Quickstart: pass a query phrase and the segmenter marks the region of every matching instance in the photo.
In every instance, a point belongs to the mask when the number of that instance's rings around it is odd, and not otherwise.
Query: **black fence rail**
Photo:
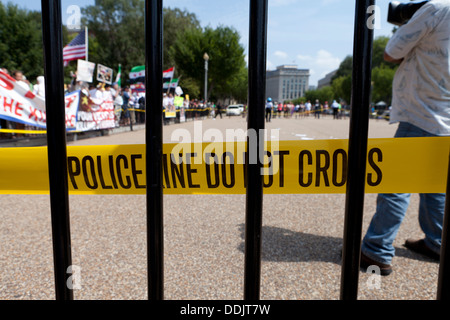
[[[341,283],[341,299],[356,299],[357,295],[360,257],[365,185],[368,131],[372,61],[373,29],[368,28],[367,23],[369,18],[368,7],[374,5],[375,0],[367,0],[363,1],[356,1],[355,15],[354,38],[352,86],[351,110],[348,155],[348,169],[345,211],[345,218],[343,243]]]
[[[73,291],[66,285],[68,268],[72,265],[69,215],[63,78],[61,0],[42,0],[42,10],[46,87],[49,173],[56,300],[73,300]],[[374,0],[356,0],[351,122],[350,128],[348,166],[349,170],[346,198],[344,236],[341,281],[341,300],[357,300],[361,236],[363,211],[369,113],[369,104],[373,31],[367,24],[369,6],[374,5]],[[154,300],[164,300],[163,235],[163,186],[162,182],[163,112],[161,108],[150,108],[151,105],[162,105],[163,90],[162,75],[162,19],[163,9],[162,0],[145,0],[145,16],[146,70],[153,70],[146,73],[147,112],[146,117],[146,158],[147,186],[148,298]],[[257,164],[247,164],[248,181],[246,195],[244,300],[258,300],[260,294],[261,245],[263,197],[263,183],[260,171],[262,157],[256,156]],[[256,132],[264,128],[264,105],[267,35],[268,0],[250,0],[248,127]],[[450,206],[449,201],[450,184],[448,183],[437,299],[445,299],[449,297],[448,227]],[[261,153],[263,136],[257,135],[258,149],[246,151]]]
[[[69,210],[68,183],[65,113],[63,68],[63,59],[62,54],[63,50],[62,31],[61,1],[42,0],[42,19],[44,54],[44,73],[47,80],[45,84],[46,96],[47,134],[49,173],[50,202],[52,229],[56,299],[64,299],[69,300],[73,299],[73,291],[66,285],[68,268],[72,265]]]

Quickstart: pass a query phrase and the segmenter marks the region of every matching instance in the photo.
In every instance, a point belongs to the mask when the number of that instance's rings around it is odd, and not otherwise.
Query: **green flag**
[[[178,85],[178,79],[173,79],[169,82],[167,82],[163,83],[163,89],[176,88]]]
[[[130,73],[129,74],[129,79],[130,83],[145,82],[145,65],[141,66],[136,66],[132,68]]]

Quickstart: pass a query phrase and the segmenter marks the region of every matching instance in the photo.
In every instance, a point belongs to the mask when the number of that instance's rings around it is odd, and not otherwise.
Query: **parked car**
[[[242,109],[240,105],[229,105],[226,110],[226,115],[229,116],[235,115],[240,116],[243,111],[243,106],[242,104]]]

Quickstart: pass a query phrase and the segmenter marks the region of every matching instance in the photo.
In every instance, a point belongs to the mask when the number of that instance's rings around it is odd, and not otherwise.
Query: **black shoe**
[[[416,240],[411,239],[407,239],[404,245],[407,248],[415,252],[423,255],[433,260],[438,261],[440,260],[440,254],[438,254],[431,250],[425,243],[424,239]]]
[[[391,274],[393,270],[392,269],[391,265],[385,264],[380,263],[368,257],[362,253],[361,252],[361,257],[360,266],[362,270],[362,271],[366,272],[369,267],[372,266],[376,266],[379,268],[381,277],[382,276],[387,276]]]

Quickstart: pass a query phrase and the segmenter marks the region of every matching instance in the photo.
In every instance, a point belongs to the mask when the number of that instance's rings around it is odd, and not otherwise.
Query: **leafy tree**
[[[395,73],[398,67],[398,65],[384,61],[384,51],[390,37],[382,36],[376,38],[373,43],[372,72],[372,101],[376,103],[376,102],[383,101],[390,105],[392,98],[392,84]]]
[[[175,63],[169,55],[169,49],[173,46],[177,39],[177,35],[181,33],[192,28],[195,29],[201,29],[200,24],[195,14],[189,12],[178,8],[170,9],[172,8],[164,8],[163,11],[163,65],[164,69],[167,69],[173,67]]]
[[[306,97],[302,96],[304,97],[299,97],[290,101],[289,102],[295,105],[305,103],[307,101]]]
[[[240,87],[232,84],[232,80],[239,75],[242,75],[245,68],[244,49],[239,43],[240,36],[237,31],[229,27],[220,26],[215,29],[207,27],[203,30],[199,29],[191,29],[179,34],[175,43],[169,50],[169,55],[175,62],[180,73],[188,75],[191,78],[201,87],[204,82],[204,68],[205,62],[203,58],[205,52],[209,55],[208,72],[208,97],[214,99],[228,97],[230,88]]]
[[[376,102],[382,100],[389,104],[392,98],[392,81],[396,69],[396,65],[384,62],[384,51],[390,37],[381,36],[374,39],[372,55],[372,100]],[[348,103],[350,103],[352,84],[352,80],[353,56],[347,56],[341,64],[332,80],[332,87],[336,95],[337,96]]]
[[[193,97],[198,97],[202,92],[204,77],[204,64],[203,55],[206,51],[210,55],[208,80],[209,96],[213,98],[227,96],[231,94],[242,97],[246,91],[244,50],[239,43],[239,34],[233,29],[221,26],[216,29],[208,28],[202,29],[198,20],[194,14],[179,9],[164,8],[163,19],[163,69],[175,66],[176,77],[181,77],[183,91]],[[118,64],[122,64],[123,75],[126,79],[132,67],[145,64],[145,33],[144,29],[145,15],[144,0],[96,0],[94,5],[82,9],[83,17],[82,23],[89,27],[89,60],[96,63],[100,63],[117,70]]]
[[[353,57],[349,55],[341,62],[339,67],[335,74],[332,78],[332,81],[340,77],[344,77],[352,74],[353,66]]]
[[[311,101],[313,104],[315,100],[319,100],[319,101],[322,105],[326,100],[331,106],[331,102],[335,99],[336,99],[335,94],[331,86],[327,86],[320,89],[314,90],[310,90],[305,92],[305,99]]]
[[[192,78],[183,76],[181,81],[182,83],[182,88],[184,93],[188,95],[189,95],[190,99],[192,98],[196,98],[201,97],[203,90],[204,90],[202,86],[200,86],[198,82]]]
[[[376,68],[381,66],[383,65],[387,65],[392,66],[392,64],[387,64],[384,60],[384,52],[387,44],[390,38],[385,36],[381,36],[374,39],[373,43],[372,58],[372,68]]]
[[[372,70],[372,101],[376,102],[383,101],[390,104],[392,99],[392,84],[396,69],[392,69],[392,68],[383,64],[383,65],[377,67]]]
[[[93,44],[89,49],[89,60],[93,62],[102,64],[117,70],[120,63],[122,66],[122,73],[125,79],[133,66],[145,64],[145,59],[144,2],[143,0],[96,0],[94,5],[88,6],[82,9],[83,18],[81,23],[88,26],[89,32],[89,45]]]
[[[0,1],[0,67],[4,67],[11,72],[14,70],[21,70],[30,82],[35,82],[36,77],[44,74],[43,59],[43,53],[41,23],[41,16],[39,12],[30,11],[18,8],[19,6],[9,3],[5,6]]]
[[[89,60],[93,62],[104,64],[117,70],[119,62],[122,66],[122,73],[124,78],[127,78],[130,71],[134,66],[145,64],[145,11],[144,7],[145,1],[141,0],[96,0],[95,5],[85,7],[82,11],[84,18],[82,22],[89,27]],[[200,24],[194,13],[179,9],[163,8],[163,68],[167,69],[174,66],[174,61],[170,57],[168,53],[176,40],[178,34],[192,28],[196,29],[200,29]]]
[[[238,101],[245,103],[247,101],[248,97],[248,69],[245,67],[241,67],[238,74],[234,77],[229,80],[230,85],[229,88],[230,97],[232,97]]]
[[[342,100],[346,102],[348,104],[350,104],[351,94],[352,81],[352,77],[350,73],[349,75],[339,77],[332,82],[332,87],[336,97],[338,100]]]

